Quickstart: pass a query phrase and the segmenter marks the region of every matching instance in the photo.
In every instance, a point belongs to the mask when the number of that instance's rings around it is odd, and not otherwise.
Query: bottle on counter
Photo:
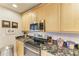
[[[60,56],[64,55],[63,51],[64,45],[63,47],[64,43],[64,40],[62,38],[58,38],[57,41],[58,51],[57,49],[57,54]]]
[[[52,44],[52,40],[53,42],[52,37],[48,37],[47,40],[48,44]]]
[[[63,49],[64,41],[62,38],[58,38],[57,41],[58,47],[59,49]]]
[[[51,49],[53,42],[52,37],[48,36],[50,37],[47,37],[47,46],[49,50]]]

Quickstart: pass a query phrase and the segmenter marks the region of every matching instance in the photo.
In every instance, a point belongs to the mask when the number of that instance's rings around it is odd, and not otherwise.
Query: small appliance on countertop
[[[53,42],[52,37],[48,36],[47,39],[48,49],[51,49]]]
[[[75,56],[79,56],[79,44],[75,44],[74,54]]]
[[[71,41],[67,41],[67,45],[69,54],[70,56],[74,56],[74,52],[75,46],[75,42]]]
[[[64,45],[63,47],[64,43],[64,39],[62,39],[61,37],[57,39],[57,45],[58,47],[56,55],[61,56],[65,55],[64,54],[63,51]]]
[[[59,49],[63,49],[64,41],[64,39],[60,38],[58,38],[57,41],[58,47]]]

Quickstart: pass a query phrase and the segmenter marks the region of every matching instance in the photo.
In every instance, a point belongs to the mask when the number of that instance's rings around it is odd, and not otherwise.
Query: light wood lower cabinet
[[[16,50],[17,56],[24,56],[24,43],[22,41],[16,40]]]

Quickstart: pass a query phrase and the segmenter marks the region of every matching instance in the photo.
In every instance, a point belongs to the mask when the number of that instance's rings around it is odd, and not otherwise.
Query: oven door
[[[24,51],[24,55],[27,56],[40,56],[40,52],[39,48],[36,47],[29,44],[27,44],[26,46],[25,44]]]

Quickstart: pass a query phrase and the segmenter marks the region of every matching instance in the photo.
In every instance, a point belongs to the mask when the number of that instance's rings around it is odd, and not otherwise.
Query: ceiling
[[[0,3],[0,6],[3,7],[7,8],[14,11],[18,13],[22,13],[40,4],[38,3]],[[12,6],[12,4],[15,4],[19,7],[16,8]]]

